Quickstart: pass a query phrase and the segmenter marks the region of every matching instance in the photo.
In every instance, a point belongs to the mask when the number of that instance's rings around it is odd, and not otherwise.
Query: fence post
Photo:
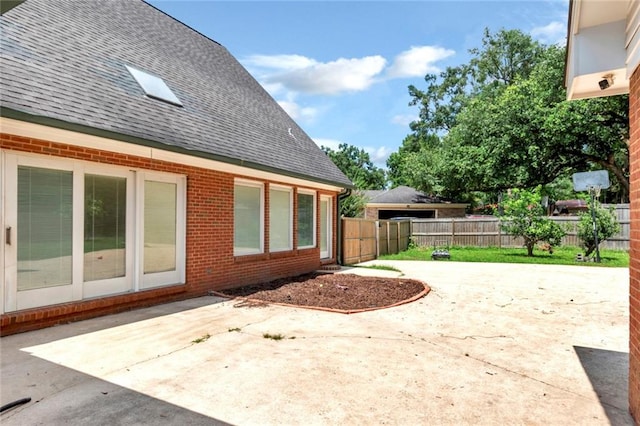
[[[450,246],[454,246],[455,238],[455,232],[456,222],[454,218],[451,218],[452,224],[452,233],[451,242]]]
[[[400,249],[400,240],[401,236],[400,229],[400,221],[397,221],[396,224],[397,230],[397,234],[396,238],[397,242],[397,252],[395,253],[399,253]]]
[[[376,245],[376,259],[380,257],[380,253],[379,234],[379,221],[375,221],[375,225],[376,229],[375,233]]]
[[[387,247],[387,251],[390,252],[390,222],[388,221],[386,221],[386,233]]]
[[[359,227],[358,236],[358,263],[362,262],[362,234],[363,230],[362,229],[362,221],[358,220],[358,229]]]
[[[499,218],[498,221],[498,248],[502,248],[502,244],[501,226],[501,222]]]

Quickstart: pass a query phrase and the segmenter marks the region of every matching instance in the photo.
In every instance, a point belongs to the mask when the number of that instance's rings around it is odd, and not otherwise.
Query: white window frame
[[[137,256],[136,269],[136,290],[140,290],[175,284],[185,284],[186,278],[186,182],[186,176],[157,172],[141,171],[136,174],[136,204],[137,210],[136,221],[137,225],[136,252]],[[176,270],[144,274],[144,203],[145,197],[144,190],[146,181],[151,181],[175,184],[177,192],[176,197]]]
[[[289,232],[288,247],[273,249],[272,245],[271,230],[272,232],[271,222],[275,216],[271,214],[271,208],[273,205],[271,202],[271,193],[270,196],[270,201],[269,206],[270,210],[269,237],[270,235],[269,242],[270,240],[269,249],[270,252],[280,252],[289,251],[293,250],[293,194],[293,187],[270,184],[269,187],[269,191],[285,192],[289,194],[289,201],[288,228]]]
[[[233,204],[234,212],[234,238],[234,256],[239,256],[260,254],[264,253],[264,228],[265,230],[264,221],[265,223],[264,217],[265,211],[264,207],[265,203],[265,186],[263,182],[249,180],[237,178],[234,181],[234,206]],[[259,228],[260,235],[259,238],[259,249],[244,249],[235,247],[235,187],[240,186],[251,187],[260,189],[260,194],[259,221],[260,219]]]
[[[313,197],[313,207],[312,230],[312,244],[310,245],[298,246],[299,249],[315,248],[317,244],[317,214],[317,192],[312,190],[304,189],[298,189],[297,195],[309,195]],[[298,225],[297,233],[297,237],[298,245],[300,242],[300,234],[299,227]],[[299,222],[299,200],[296,200],[296,207],[298,208],[297,215]]]

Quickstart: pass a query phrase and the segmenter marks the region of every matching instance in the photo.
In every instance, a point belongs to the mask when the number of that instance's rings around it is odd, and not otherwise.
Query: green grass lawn
[[[600,250],[601,263],[589,262],[577,262],[575,258],[577,253],[585,253],[582,249],[575,247],[560,247],[554,248],[553,255],[535,248],[533,257],[527,256],[526,248],[466,247],[453,247],[449,249],[451,260],[437,260],[443,261],[502,263],[554,264],[611,267],[629,267],[629,255],[627,251],[621,250]],[[386,255],[380,256],[381,260],[431,260],[432,247],[418,247],[393,255]]]

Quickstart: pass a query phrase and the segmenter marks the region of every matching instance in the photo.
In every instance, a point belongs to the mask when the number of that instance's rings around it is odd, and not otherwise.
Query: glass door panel
[[[144,192],[144,274],[172,271],[176,270],[176,264],[177,194],[177,184],[153,181],[145,181]]]
[[[73,175],[71,171],[55,170],[35,167],[19,166],[17,174],[17,292],[23,291],[71,285],[72,281],[72,227]]]
[[[321,197],[320,206],[320,256],[322,259],[331,257],[331,202],[330,198]]]
[[[126,178],[86,174],[85,179],[84,220],[84,282],[122,277],[126,276],[126,202],[127,198],[126,189]]]

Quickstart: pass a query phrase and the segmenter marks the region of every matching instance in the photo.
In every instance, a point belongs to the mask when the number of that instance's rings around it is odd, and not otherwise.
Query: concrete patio
[[[222,424],[246,425],[295,424],[530,424],[633,425],[627,409],[628,341],[628,271],[624,268],[422,262],[370,262],[398,266],[407,277],[424,280],[433,290],[423,299],[399,307],[349,315],[278,306],[251,306],[214,297],[194,299],[1,338],[1,404],[30,396],[32,401],[0,415],[3,425]],[[357,268],[357,273],[399,275],[393,272]],[[263,337],[264,333],[284,335],[283,341]]]

